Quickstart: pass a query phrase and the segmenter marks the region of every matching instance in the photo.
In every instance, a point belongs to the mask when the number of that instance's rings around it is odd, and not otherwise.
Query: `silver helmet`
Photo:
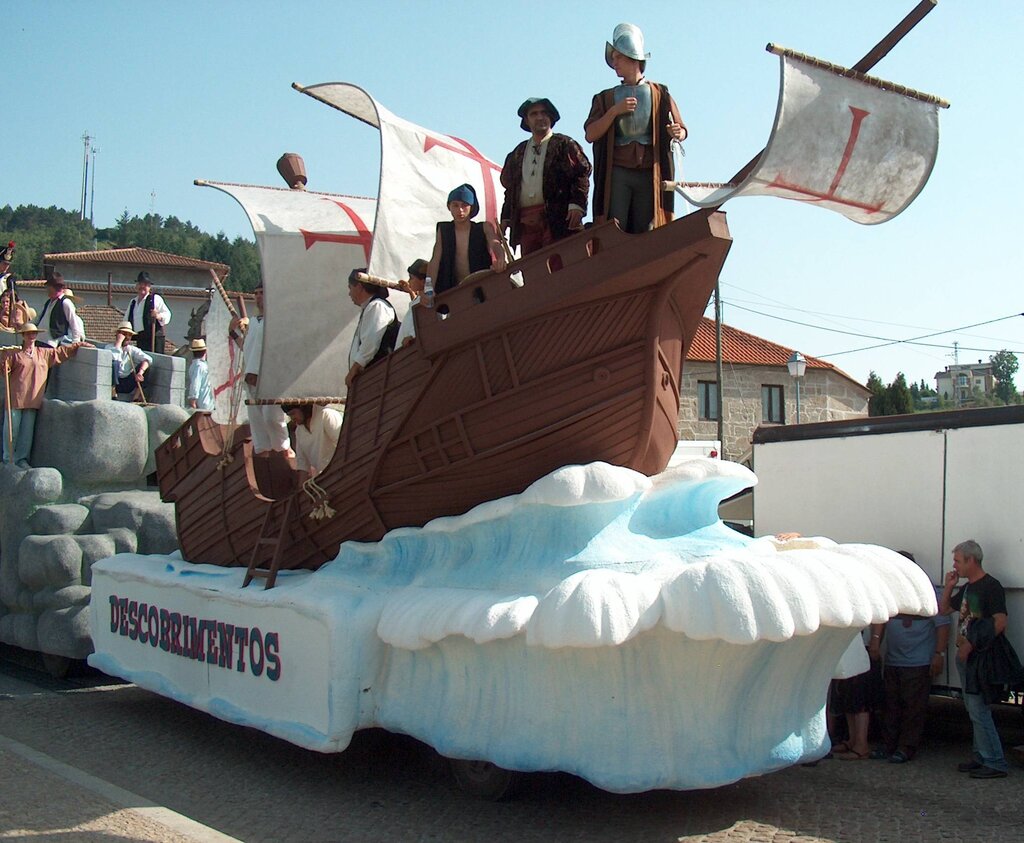
[[[642,31],[635,24],[621,23],[615,27],[611,42],[606,42],[605,59],[608,66],[612,68],[612,50],[616,51],[629,58],[639,61],[645,61],[650,58],[650,54],[644,52],[644,40]]]

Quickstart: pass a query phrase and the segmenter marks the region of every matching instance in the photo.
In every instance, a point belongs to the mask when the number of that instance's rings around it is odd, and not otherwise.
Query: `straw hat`
[[[135,336],[138,332],[135,331],[131,323],[127,321],[121,321],[115,330],[115,333],[124,333],[130,336]]]
[[[195,352],[202,352],[207,350],[207,346],[204,339],[193,339],[190,343],[190,351]]]
[[[38,333],[40,329],[32,322],[24,322],[21,326],[17,328],[16,332],[20,334],[31,333]]]

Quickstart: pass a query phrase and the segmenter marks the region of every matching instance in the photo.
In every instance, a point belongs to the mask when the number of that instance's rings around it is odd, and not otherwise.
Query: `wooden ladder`
[[[289,495],[285,500],[275,499],[268,508],[259,536],[254,546],[242,587],[246,587],[255,579],[266,579],[265,591],[274,586],[281,561],[284,537],[289,525],[295,495]],[[274,546],[269,568],[261,568],[258,563],[261,556],[261,550],[268,545]],[[284,506],[280,528],[275,535],[271,535],[275,512],[279,511]]]

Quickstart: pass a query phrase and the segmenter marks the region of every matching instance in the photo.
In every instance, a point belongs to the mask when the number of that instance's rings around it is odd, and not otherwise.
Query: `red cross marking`
[[[215,397],[225,390],[232,388],[237,381],[242,377],[242,373],[240,369],[232,377],[230,373],[235,369],[235,361],[236,347],[234,342],[228,339],[229,361],[229,373],[228,380],[224,383],[214,388],[213,393]]]
[[[337,200],[325,199],[335,204],[347,214],[358,234],[350,235],[316,232],[310,232],[300,228],[300,232],[303,236],[306,250],[310,249],[317,242],[341,243],[362,245],[367,263],[369,262],[372,242],[372,233],[358,214],[349,206]]]
[[[817,191],[785,181],[780,175],[768,185],[799,193],[813,201],[828,201],[874,213],[882,209],[883,204],[872,205],[838,197],[837,191],[847,168],[858,140],[862,123],[871,112],[852,106],[848,106],[852,115],[852,119],[849,136],[837,170],[827,192]]]
[[[468,158],[480,165],[484,187],[485,203],[484,201],[485,219],[489,221],[496,221],[498,212],[496,201],[496,193],[492,177],[487,170],[492,170],[500,173],[502,168],[488,160],[468,142],[453,136],[448,136],[452,140],[461,145],[461,148],[427,135],[424,145],[424,153],[428,152],[435,147],[439,147],[451,151]]]

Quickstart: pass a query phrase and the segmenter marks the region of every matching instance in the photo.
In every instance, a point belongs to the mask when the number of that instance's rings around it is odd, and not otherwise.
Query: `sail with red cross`
[[[857,223],[876,224],[888,221],[905,209],[917,196],[930,176],[938,151],[938,109],[949,105],[939,98],[869,76],[770,44],[767,48],[781,57],[781,86],[774,127],[764,152],[732,183],[671,183],[690,203],[699,207],[716,207],[739,196],[770,196],[804,202],[842,214]]]
[[[371,273],[386,278],[403,278],[407,266],[416,258],[429,258],[434,243],[436,222],[451,219],[446,206],[448,192],[462,183],[469,183],[476,189],[481,208],[475,221],[496,222],[504,197],[500,179],[501,166],[487,158],[470,142],[421,127],[394,115],[360,87],[346,83],[326,83],[307,87],[292,85],[296,90],[379,129],[381,146],[381,177],[372,253],[369,266]]]
[[[260,257],[266,313],[257,398],[264,399],[343,397],[349,349],[360,311],[349,298],[347,280],[352,269],[368,266],[376,211],[375,199],[282,188],[198,181],[198,185],[212,187],[229,194],[243,207],[253,227]],[[207,327],[211,373],[220,366],[216,360],[230,352],[223,337],[213,335]],[[395,292],[389,299],[402,319],[408,307],[409,296]],[[211,378],[214,391],[223,384]]]

